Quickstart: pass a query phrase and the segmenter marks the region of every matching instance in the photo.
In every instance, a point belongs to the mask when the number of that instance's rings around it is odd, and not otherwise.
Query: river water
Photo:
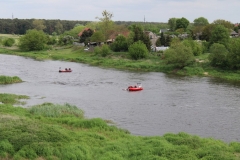
[[[169,132],[174,133],[183,132],[204,137],[210,137],[228,142],[235,141],[240,141],[240,84],[232,84],[205,77],[182,77],[153,72],[145,73],[122,71],[111,69],[104,69],[79,63],[56,61],[38,61],[28,58],[10,55],[0,55],[0,75],[17,76],[21,78],[24,82],[22,83],[6,85],[0,85],[0,93],[11,93],[31,96],[24,107],[29,107],[33,105],[48,102],[60,104],[68,103],[76,106],[85,111],[85,118],[94,118],[98,117],[113,121],[118,127],[129,130],[133,135],[151,136],[162,135]],[[125,90],[129,85],[134,85],[141,81],[144,90],[137,92],[129,92]],[[72,69],[73,73],[58,73],[59,67]]]

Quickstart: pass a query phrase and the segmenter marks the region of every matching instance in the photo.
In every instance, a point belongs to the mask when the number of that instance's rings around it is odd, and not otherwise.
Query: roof
[[[90,28],[85,28],[85,29],[81,31],[78,35],[80,37],[83,33],[85,31],[90,30]]]

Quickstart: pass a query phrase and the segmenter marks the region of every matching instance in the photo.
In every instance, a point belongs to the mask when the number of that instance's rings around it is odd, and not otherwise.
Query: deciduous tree
[[[47,42],[47,37],[45,33],[41,30],[42,31],[39,31],[35,29],[31,30],[28,30],[26,34],[24,36],[20,37],[19,42],[19,48],[26,51],[41,50],[43,50],[44,49]]]

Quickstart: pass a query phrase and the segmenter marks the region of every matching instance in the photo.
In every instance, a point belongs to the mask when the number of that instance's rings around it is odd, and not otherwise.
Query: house
[[[159,33],[164,33],[169,31],[169,29],[160,29]]]
[[[144,31],[144,32],[149,38],[153,47],[157,46],[156,45],[156,42],[159,37],[160,36],[158,36],[154,33],[150,31]]]
[[[237,37],[238,35],[238,33],[233,30],[232,30],[230,34],[231,37]]]

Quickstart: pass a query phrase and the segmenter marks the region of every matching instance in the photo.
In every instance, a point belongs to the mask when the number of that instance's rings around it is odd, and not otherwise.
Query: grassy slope
[[[234,142],[227,144],[221,141],[208,138],[202,138],[184,133],[174,134],[169,133],[162,136],[146,137],[138,136],[134,136],[128,133],[128,131],[120,129],[112,125],[107,124],[104,120],[98,118],[92,119],[84,119],[84,113],[75,106],[67,104],[61,105],[47,103],[35,106],[28,108],[14,107],[8,104],[0,104],[0,156],[4,159],[83,159],[90,160],[94,159],[103,160],[124,160],[128,159],[135,160],[143,159],[152,160],[163,160],[208,159],[234,160],[240,159],[240,143]]]

